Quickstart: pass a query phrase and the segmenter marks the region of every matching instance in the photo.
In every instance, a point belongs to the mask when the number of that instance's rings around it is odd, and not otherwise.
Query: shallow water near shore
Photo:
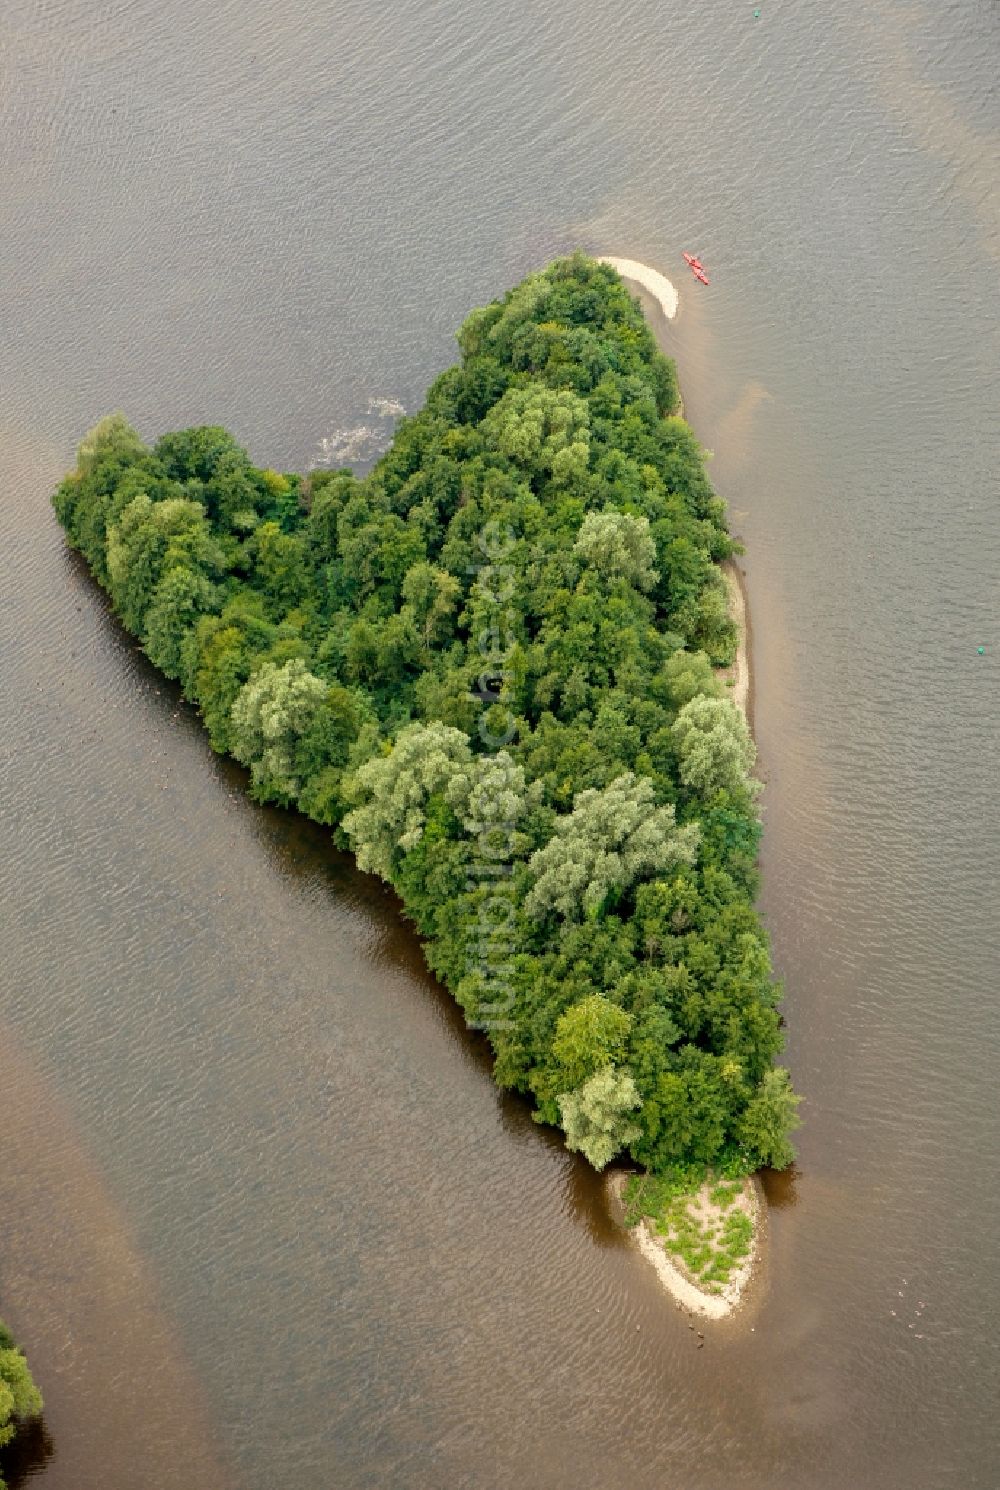
[[[988,1173],[997,1142],[998,724],[998,149],[996,16],[987,4],[826,5],[701,6],[681,22],[644,0],[618,9],[401,0],[389,14],[358,3],[104,8],[9,3],[0,58],[8,332],[0,351],[6,530],[1,553],[0,1086],[18,1108],[17,1158],[0,1181],[0,1309],[24,1340],[47,1398],[46,1438],[17,1474],[47,1490],[212,1485],[323,1490],[634,1486],[634,1490],[931,1490],[996,1484],[1000,1201]],[[691,419],[742,537],[753,628],[754,723],[766,788],[763,907],[787,989],[788,1060],[806,1101],[797,1171],[770,1178],[765,1293],[751,1316],[710,1326],[703,1350],[609,1217],[600,1181],[492,1085],[485,1051],[429,976],[393,899],[307,823],[246,801],[240,772],[211,756],[197,720],[135,650],[61,540],[47,498],[87,426],[119,406],[149,435],[203,419],[228,424],[262,464],[294,469],[382,438],[372,399],[418,407],[466,312],[576,244],[660,268],[681,294],[669,334]],[[706,262],[708,291],[683,268],[684,248]]]

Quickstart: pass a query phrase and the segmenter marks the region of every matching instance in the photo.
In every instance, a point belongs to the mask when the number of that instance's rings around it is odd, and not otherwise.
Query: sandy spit
[[[744,715],[752,730],[751,691],[751,680],[748,645],[749,629],[745,588],[742,575],[735,560],[729,559],[720,566],[728,590],[730,613],[736,624],[738,635],[737,652],[731,668],[726,671],[733,685],[728,695]]]
[[[686,1308],[710,1318],[722,1318],[732,1313],[739,1303],[744,1289],[751,1278],[758,1251],[760,1208],[756,1185],[748,1178],[734,1205],[750,1216],[753,1227],[750,1253],[719,1294],[708,1294],[689,1279],[684,1271],[669,1256],[662,1242],[654,1233],[646,1221],[639,1222],[635,1229],[637,1244],[644,1257],[651,1262],[665,1287]],[[699,1210],[704,1212],[713,1210],[706,1185],[699,1193]]]
[[[708,1318],[723,1319],[735,1311],[753,1274],[758,1260],[763,1206],[759,1182],[752,1176],[744,1181],[743,1190],[733,1204],[749,1216],[753,1227],[750,1253],[718,1295],[707,1293],[690,1278],[682,1266],[674,1260],[646,1220],[641,1221],[629,1231],[643,1257],[653,1266],[662,1285],[683,1308]],[[709,1199],[710,1184],[705,1184],[698,1193],[695,1204],[700,1219],[721,1219],[723,1212]],[[610,1175],[608,1183],[615,1210],[624,1215],[623,1194],[627,1176],[620,1172]]]
[[[672,320],[677,313],[679,302],[678,292],[673,283],[658,271],[638,261],[612,256],[601,256],[597,261],[609,265],[617,271],[620,276],[640,284],[656,299],[668,320]]]

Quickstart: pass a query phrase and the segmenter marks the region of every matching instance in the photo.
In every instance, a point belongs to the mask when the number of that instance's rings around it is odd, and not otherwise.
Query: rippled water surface
[[[444,0],[175,4],[8,0],[0,16],[3,541],[0,545],[0,958],[0,1302],[31,1352],[49,1412],[17,1473],[54,1490],[207,1487],[312,1490],[633,1487],[637,1490],[961,1490],[1000,1483],[997,1151],[1000,1131],[998,604],[1000,22],[986,0],[797,4],[608,5]],[[748,548],[758,736],[767,783],[763,906],[787,988],[788,1060],[807,1100],[798,1171],[771,1186],[766,1274],[747,1314],[696,1339],[609,1222],[598,1182],[492,1085],[486,1056],[430,978],[392,899],[307,824],[247,802],[238,772],[211,756],[197,720],[145,663],[61,541],[47,498],[85,428],[120,405],[147,434],[205,419],[230,425],[260,463],[296,469],[384,444],[396,404],[417,408],[466,311],[572,245],[642,259],[677,277],[682,309],[670,332],[691,417]],[[686,247],[710,266],[709,292],[680,276]]]

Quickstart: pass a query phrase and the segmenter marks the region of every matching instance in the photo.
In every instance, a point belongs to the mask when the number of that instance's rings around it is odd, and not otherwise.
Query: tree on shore
[[[10,1443],[15,1436],[19,1424],[40,1415],[43,1405],[41,1395],[32,1378],[25,1356],[17,1346],[9,1330],[0,1321],[0,1447]],[[3,1490],[4,1482],[0,1474],[0,1490]]]
[[[640,1095],[631,1074],[617,1071],[609,1064],[589,1078],[577,1091],[560,1095],[558,1102],[568,1149],[581,1151],[595,1169],[602,1170],[616,1154],[640,1136],[641,1129],[631,1116],[640,1105]]]
[[[754,763],[756,751],[743,714],[730,700],[696,695],[681,710],[673,727],[672,734],[679,755],[681,780],[707,799],[720,791],[738,792],[751,789],[749,773]]]

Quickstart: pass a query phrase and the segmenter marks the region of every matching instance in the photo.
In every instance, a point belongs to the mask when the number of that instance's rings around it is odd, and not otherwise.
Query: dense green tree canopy
[[[603,790],[588,788],[576,797],[572,811],[556,820],[552,838],[530,858],[528,869],[535,881],[526,901],[527,914],[543,916],[552,911],[567,920],[599,915],[611,898],[620,899],[641,877],[670,869],[680,862],[693,862],[698,840],[698,826],[691,822],[678,830],[673,805],[657,806],[653,782],[625,773]]]
[[[695,438],[679,416],[676,375],[615,272],[578,254],[531,275],[501,300],[470,314],[458,335],[461,361],[434,381],[422,412],[399,423],[391,450],[363,477],[344,469],[301,476],[257,468],[228,432],[213,425],[165,435],[150,448],[120,414],[102,421],[81,444],[77,468],[54,495],[59,520],[151,657],[199,707],[213,746],[245,763],[256,795],[294,805],[334,829],[337,843],[394,886],[425,940],[427,959],[495,1049],[497,1081],[533,1097],[539,1119],[563,1125],[569,1143],[600,1167],[622,1148],[655,1169],[680,1162],[787,1163],[796,1099],[775,1060],[782,1040],[765,934],[753,909],[758,835],[751,737],[713,670],[731,661],[736,637],[718,564],[735,550]]]
[[[658,578],[655,568],[656,546],[650,530],[648,518],[609,510],[585,513],[573,550],[596,568],[597,572],[610,579],[622,578],[643,592],[651,589]]]

